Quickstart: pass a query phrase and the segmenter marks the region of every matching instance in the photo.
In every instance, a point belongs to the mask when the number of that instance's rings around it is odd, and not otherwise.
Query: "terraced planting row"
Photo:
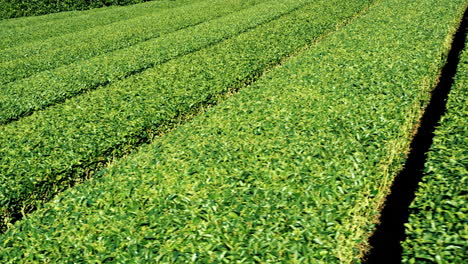
[[[124,6],[114,6],[103,8],[99,8],[83,11],[75,11],[55,13],[42,16],[36,16],[22,17],[11,19],[0,19],[0,26],[3,29],[12,29],[14,28],[20,30],[30,26],[41,26],[47,23],[56,22],[60,22],[61,20],[74,18],[79,19],[76,21],[69,21],[73,23],[77,22],[79,24],[82,17],[88,16],[92,19],[96,19],[96,15],[100,15],[107,16],[107,14],[115,12],[115,16],[119,16],[123,12],[136,8],[136,9],[148,7],[154,7],[158,6],[162,8],[170,8],[179,6],[198,1],[206,1],[204,0],[160,0],[156,1],[152,1],[136,5]]]
[[[11,133],[12,143],[1,155],[9,161],[1,165],[2,175],[9,175],[2,187],[7,189],[10,209],[14,203],[31,203],[53,184],[69,181],[67,169],[90,165],[75,157],[64,143],[66,138],[82,157],[95,157],[94,162],[99,160],[99,152],[123,144],[114,140],[127,140],[126,145],[145,136],[140,132],[188,111],[196,104],[213,100],[222,102],[192,120],[143,147],[136,153],[115,162],[93,179],[65,191],[41,208],[13,226],[0,239],[0,260],[4,263],[31,262],[142,262],[149,261],[174,262],[270,262],[343,263],[360,262],[380,207],[408,149],[413,130],[436,82],[454,32],[466,7],[466,1],[404,0],[379,1],[351,23],[331,34],[323,35],[370,3],[317,1],[294,13],[214,46],[174,60],[109,86],[101,88],[4,126]],[[256,80],[262,71],[322,34],[321,40],[269,72],[251,85],[248,80]],[[227,100],[218,99],[215,95],[240,86],[246,86]],[[23,157],[34,152],[36,146],[49,149],[28,160]],[[64,131],[63,137],[50,132],[54,125]],[[40,134],[44,141],[28,141]],[[1,146],[8,144],[3,133]],[[18,152],[28,146],[30,151]]]
[[[351,18],[369,5],[371,1],[350,1],[345,4],[338,0],[323,0],[312,2],[289,14],[205,49],[180,57],[128,78],[94,90],[5,125],[0,129],[0,154],[3,158],[0,162],[1,187],[0,199],[2,223],[8,223],[15,214],[28,211],[52,195],[66,188],[74,182],[78,182],[100,165],[120,156],[165,130],[179,117],[188,115],[202,104],[208,104],[215,100],[218,96],[237,89],[249,83],[282,59],[325,34]],[[302,1],[283,2],[294,6]],[[242,16],[238,20],[246,20]]]
[[[26,0],[0,0],[0,19],[15,18],[15,17],[30,16],[41,15],[72,10],[84,10],[114,5],[130,5],[145,2],[151,0],[96,0],[92,1],[86,0],[66,0],[58,1],[38,0],[34,1]]]
[[[467,220],[468,210],[466,206],[467,196],[467,180],[468,170],[467,155],[468,143],[466,121],[468,117],[468,52],[466,48],[461,57],[456,77],[447,104],[447,111],[441,120],[440,125],[436,130],[434,140],[425,165],[425,174],[411,206],[409,222],[406,226],[407,239],[403,244],[403,263],[465,263],[468,237]],[[467,43],[465,38],[465,48]]]
[[[89,29],[94,27],[106,25],[146,15],[154,14],[156,12],[160,12],[168,8],[173,8],[192,3],[200,2],[205,0],[160,0],[149,2],[142,4],[125,7],[96,9],[86,12],[62,13],[59,15],[10,20],[0,20],[0,50],[23,44],[29,42],[36,41],[58,36],[63,34],[72,33]]]
[[[112,24],[74,33],[62,35],[42,41],[27,43],[23,45],[0,51],[0,84],[11,82],[31,75],[37,72],[53,69],[60,66],[65,65],[120,49],[188,27],[234,12],[258,3],[264,2],[267,0],[212,0],[193,4],[158,12],[154,14],[135,18]]]
[[[268,1],[226,16],[168,34],[163,37],[143,42],[134,46],[61,67],[36,74],[28,78],[7,84],[0,92],[0,124],[6,123],[10,121],[69,98],[88,90],[96,89],[100,86],[106,85],[186,54],[191,53],[257,27],[286,15],[306,5],[307,1],[287,0]]]

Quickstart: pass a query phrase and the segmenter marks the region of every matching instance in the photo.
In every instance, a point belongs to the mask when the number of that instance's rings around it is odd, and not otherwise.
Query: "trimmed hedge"
[[[60,12],[74,10],[87,10],[87,9],[103,7],[114,5],[130,5],[145,2],[151,0],[76,0],[0,0],[0,19],[5,19],[26,16],[30,16],[41,15]]]
[[[48,71],[41,72],[31,77],[7,84],[0,92],[0,125],[10,121],[69,98],[88,90],[92,90],[124,78],[186,54],[191,53],[247,31],[285,15],[303,6],[305,2],[294,0],[278,1],[276,0],[257,5],[226,16],[168,34],[161,38],[154,39],[123,49]]]
[[[368,5],[369,1],[356,0],[343,3],[339,0],[302,1],[298,0],[291,0],[291,5],[303,2],[307,5],[285,16],[203,50],[175,59],[123,80],[70,99],[62,104],[50,107],[14,122],[2,126],[0,132],[0,189],[0,215],[3,219],[2,223],[8,223],[13,215],[26,212],[48,198],[72,184],[80,181],[100,165],[123,155],[141,143],[149,140],[153,135],[165,130],[174,120],[203,105],[212,102],[217,95],[226,93],[249,83],[278,62],[322,35],[333,30],[346,19],[351,17]]]
[[[115,11],[131,9],[135,8],[154,7],[158,6],[162,8],[168,8],[180,6],[195,2],[202,1],[207,1],[205,0],[160,0],[156,1],[145,2],[140,4],[126,6],[114,6],[103,8],[99,8],[82,11],[73,11],[49,14],[41,16],[37,16],[23,17],[8,19],[0,20],[0,27],[6,29],[18,28],[25,27],[35,25],[42,25],[45,23],[49,23],[54,21],[59,22],[63,19],[69,19],[75,17],[77,18],[84,15],[91,15],[106,14]]]
[[[238,11],[266,0],[211,0],[213,1],[195,3],[177,8],[169,9],[147,16],[143,16],[103,26],[92,28],[88,30],[59,36],[42,41],[29,43],[13,48],[0,51],[0,85],[30,76],[35,73],[51,69],[127,47],[182,29]]]
[[[466,263],[468,248],[468,209],[466,205],[468,189],[467,185],[468,175],[468,132],[467,128],[468,112],[468,48],[461,55],[460,61],[454,84],[450,92],[447,104],[447,111],[442,118],[439,126],[436,130],[434,140],[425,165],[425,172],[414,200],[410,207],[409,223],[406,224],[406,240],[403,244],[403,263]],[[465,38],[465,47],[468,43]]]
[[[173,8],[192,3],[199,2],[205,0],[158,0],[136,5],[116,8],[95,9],[85,12],[75,12],[66,16],[53,15],[23,19],[17,19],[5,21],[0,21],[0,50],[23,44],[29,42],[41,40],[65,34],[86,30],[94,27],[106,25],[121,21],[135,18],[141,16],[154,14],[168,8]]]
[[[21,221],[0,238],[0,258],[4,263],[29,262],[161,262],[238,263],[242,262],[329,263],[357,263],[373,227],[373,222],[409,147],[411,132],[422,113],[421,104],[425,104],[436,81],[449,47],[447,42],[463,12],[464,0],[437,1],[433,0],[381,0],[357,20],[320,41],[317,45],[264,76],[261,80],[191,121],[143,148],[137,153],[110,166],[102,176],[65,191],[44,207]],[[348,5],[354,1],[337,1],[331,10],[338,11],[338,4]],[[285,29],[279,36],[294,30],[285,24]],[[322,9],[319,17],[328,18]],[[207,65],[216,65],[214,57]]]

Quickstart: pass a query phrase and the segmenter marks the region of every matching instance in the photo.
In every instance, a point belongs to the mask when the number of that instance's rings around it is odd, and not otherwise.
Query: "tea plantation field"
[[[402,168],[413,136],[439,78],[468,3],[464,0],[157,0],[139,4],[0,20],[0,202],[0,263],[362,263],[371,248],[368,240],[374,231],[393,180]],[[463,262],[467,244],[465,195],[466,161],[466,57],[464,53],[444,117],[429,155],[425,177],[411,210],[402,260],[412,264],[424,261],[443,263]],[[430,207],[441,215],[431,214]]]

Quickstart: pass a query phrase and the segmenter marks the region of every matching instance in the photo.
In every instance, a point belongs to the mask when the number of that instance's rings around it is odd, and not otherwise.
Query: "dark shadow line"
[[[460,52],[464,49],[467,23],[467,10],[465,10],[462,20],[453,40],[452,45],[445,64],[442,70],[439,82],[432,92],[430,101],[422,117],[419,128],[410,145],[410,152],[404,166],[402,171],[397,175],[392,185],[390,193],[387,197],[384,207],[381,213],[380,222],[369,241],[371,248],[364,259],[364,263],[370,264],[395,263],[401,263],[402,253],[403,249],[400,243],[406,239],[404,224],[408,222],[409,214],[409,207],[414,199],[419,183],[423,176],[423,171],[429,149],[432,144],[435,130],[442,116],[446,110],[446,102],[458,67]]]

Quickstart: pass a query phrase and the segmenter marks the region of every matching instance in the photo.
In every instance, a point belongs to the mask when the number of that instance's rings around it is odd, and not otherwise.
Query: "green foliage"
[[[290,0],[286,1],[271,1],[213,20],[168,34],[161,38],[154,39],[123,49],[92,58],[87,60],[60,67],[54,70],[41,72],[29,78],[7,84],[0,92],[0,124],[16,119],[31,112],[64,100],[75,95],[124,78],[175,58],[201,49],[237,35],[285,15],[304,5],[304,1]]]
[[[421,115],[421,108],[436,80],[448,48],[445,41],[463,12],[464,0],[437,1],[433,0],[381,0],[352,23],[323,39],[310,49],[270,72],[257,82],[188,123],[174,130],[127,158],[116,162],[99,177],[59,194],[55,199],[8,230],[0,239],[0,260],[4,263],[33,262],[55,262],[98,263],[102,262],[223,263],[259,262],[264,263],[358,263],[362,247],[372,229],[372,222],[409,145],[412,128]],[[147,115],[147,123],[157,121],[156,117],[186,111],[188,105],[200,102],[257,72],[287,53],[289,45],[301,46],[305,34],[311,39],[336,24],[328,13],[363,7],[362,1],[318,1],[307,8],[203,51],[184,57],[148,73],[128,79],[133,85],[126,89],[97,90],[85,97],[77,97],[75,107],[50,108],[74,119],[67,122],[43,117],[49,126],[59,121],[71,143],[78,144],[91,137],[90,145],[74,146],[91,154],[95,143],[101,151],[106,141],[136,137],[118,129],[139,125],[139,115]],[[96,109],[106,110],[96,114],[86,105],[100,102]],[[107,136],[95,141],[95,135],[108,127]],[[90,102],[104,91],[109,91],[106,99]],[[16,163],[9,173],[27,170]],[[10,178],[8,186],[25,186],[27,181],[14,183]],[[23,120],[32,124],[39,113]],[[50,162],[42,162],[43,169],[50,169]],[[83,124],[80,131],[67,127]],[[55,150],[63,150],[62,146],[50,146]],[[79,123],[86,116],[88,121]],[[6,126],[13,130],[13,123]],[[19,146],[7,152],[13,153]]]
[[[29,42],[25,44],[0,51],[0,84],[11,82],[31,75],[38,72],[53,69],[60,66],[65,65],[120,49],[125,48],[144,41],[159,37],[165,34],[198,24],[221,16],[226,15],[266,0],[215,0],[206,2],[200,2],[176,8],[168,9],[150,15],[138,17],[103,26],[94,27],[88,30],[62,35],[44,40]]]
[[[273,21],[251,29],[244,33],[201,50],[172,60],[141,73],[70,99],[61,104],[37,112],[32,115],[2,126],[0,133],[0,177],[0,216],[4,218],[3,222],[8,222],[14,213],[25,212],[73,183],[82,181],[84,177],[101,165],[128,152],[141,143],[147,141],[155,134],[159,133],[178,116],[186,114],[202,104],[208,104],[214,101],[217,95],[229,92],[247,84],[284,58],[327,32],[334,31],[337,25],[369,4],[360,0],[340,4],[340,1],[321,0],[312,2],[287,15],[280,17]],[[302,0],[280,1],[285,5],[297,7]],[[272,11],[280,7],[272,5]],[[335,9],[340,6],[339,12]]]
[[[468,190],[467,186],[468,174],[468,132],[467,128],[468,108],[468,49],[465,49],[461,56],[456,77],[447,104],[447,111],[442,118],[440,125],[436,130],[434,140],[425,165],[425,173],[414,200],[410,208],[411,212],[409,222],[406,226],[407,239],[403,244],[403,263],[463,263],[467,262],[468,240],[468,223],[467,219],[468,211],[466,205]],[[465,39],[465,46],[468,45]]]
[[[151,0],[79,0],[0,0],[0,19],[14,18],[16,17],[42,15],[66,11],[75,10],[83,10],[114,5],[128,5],[145,2]]]
[[[204,0],[161,0],[157,1],[153,1],[142,4],[113,8],[94,9],[89,11],[62,13],[53,16],[31,17],[20,19],[16,19],[5,21],[0,21],[0,49],[4,49],[23,44],[29,42],[42,40],[64,34],[74,33],[80,31],[87,30],[94,27],[106,25],[162,11],[168,8],[174,8],[179,6],[202,1]]]

